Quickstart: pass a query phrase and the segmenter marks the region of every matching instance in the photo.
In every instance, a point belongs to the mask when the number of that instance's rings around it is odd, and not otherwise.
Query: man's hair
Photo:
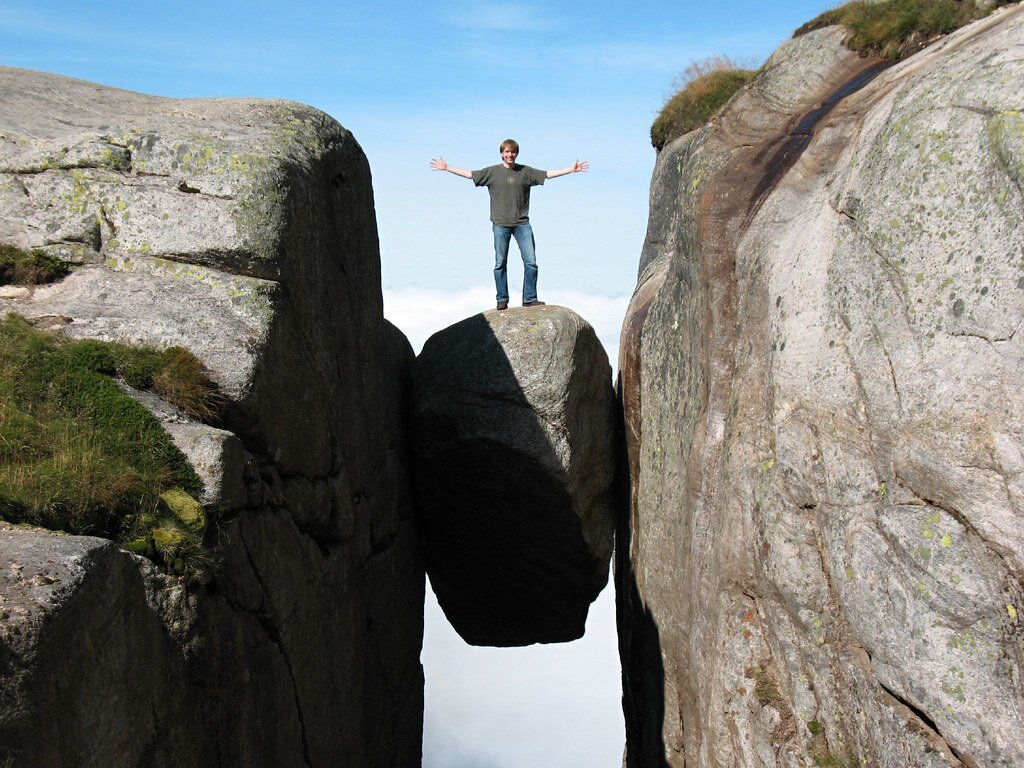
[[[512,148],[518,155],[520,149],[519,144],[515,140],[511,139],[507,139],[502,142],[498,151],[502,152],[508,147]]]

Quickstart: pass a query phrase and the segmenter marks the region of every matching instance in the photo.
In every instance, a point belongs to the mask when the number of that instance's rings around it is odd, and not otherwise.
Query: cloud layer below
[[[466,645],[450,626],[429,589],[427,595],[423,660],[426,679],[424,749],[424,768],[520,768],[524,766],[586,766],[590,768],[619,768],[625,738],[620,703],[620,668],[617,653],[613,590],[609,585],[592,606],[584,638],[573,643],[522,648],[475,648]],[[385,316],[406,334],[417,354],[433,332],[494,306],[494,289],[479,285],[452,291],[411,288],[384,291]],[[569,307],[591,323],[615,367],[619,333],[629,296],[606,296],[554,289],[544,294],[545,301]]]
[[[385,317],[404,332],[417,355],[430,335],[461,320],[495,306],[494,288],[490,286],[476,285],[463,289],[448,291],[415,287],[389,290],[383,292]],[[628,294],[609,296],[562,289],[552,289],[541,296],[548,303],[570,308],[590,323],[594,328],[608,355],[612,368],[616,368],[619,334],[630,296]],[[519,289],[514,283],[515,276],[510,274],[510,292],[514,296]]]
[[[610,584],[592,605],[584,637],[572,643],[521,648],[476,648],[465,645],[448,623],[428,588],[422,661],[426,678],[423,768],[522,768],[526,766],[585,766],[589,768],[620,768],[625,740],[621,701],[620,667],[617,652],[613,589]]]

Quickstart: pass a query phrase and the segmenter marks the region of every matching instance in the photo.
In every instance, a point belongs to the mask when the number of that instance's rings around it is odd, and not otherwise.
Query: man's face
[[[501,149],[501,155],[503,163],[506,167],[511,167],[515,162],[519,152],[511,146],[507,146]]]

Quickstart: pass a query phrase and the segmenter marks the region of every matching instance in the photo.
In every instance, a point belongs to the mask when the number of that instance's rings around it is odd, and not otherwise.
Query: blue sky
[[[521,142],[520,162],[546,169],[568,167],[577,157],[591,162],[590,172],[552,180],[532,194],[531,219],[537,238],[541,299],[574,307],[595,325],[614,362],[620,322],[633,286],[646,225],[648,185],[655,158],[647,132],[678,74],[693,60],[723,53],[755,68],[800,24],[837,3],[810,0],[776,3],[729,0],[709,2],[591,2],[507,3],[442,0],[435,2],[279,2],[271,0],[188,2],[6,2],[0,0],[0,64],[43,70],[172,98],[223,96],[286,98],[320,107],[353,131],[371,162],[380,235],[386,312],[418,348],[432,331],[492,305],[491,242],[486,193],[465,180],[429,170],[429,159],[442,154],[456,167],[477,168],[498,162],[498,143],[508,136]],[[559,647],[511,650],[466,648],[429,599],[423,658],[427,681],[425,768],[619,768],[623,740],[611,593],[607,589],[593,609],[586,639]],[[509,266],[513,299],[521,284],[521,269],[513,252]]]
[[[579,157],[592,163],[590,173],[555,179],[534,193],[532,220],[537,234],[541,299],[565,288],[611,295],[630,292],[646,222],[647,189],[654,156],[646,134],[674,79],[690,60],[723,52],[756,65],[800,23],[828,6],[827,2],[772,3],[726,0],[715,3],[641,2],[626,10],[623,3],[486,3],[451,0],[422,4],[402,2],[357,3],[247,2],[122,2],[0,2],[0,62],[45,70],[148,93],[177,97],[238,96],[288,98],[323,108],[356,134],[373,166],[386,288],[462,289],[489,283],[490,236],[485,192],[454,176],[427,171],[430,157],[442,154],[457,167],[474,168],[498,162],[498,142],[511,135],[522,144],[521,162],[543,168],[564,168]]]

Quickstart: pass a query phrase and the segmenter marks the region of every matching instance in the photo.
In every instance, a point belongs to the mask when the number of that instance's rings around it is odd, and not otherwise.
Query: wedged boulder
[[[205,540],[215,564],[213,582],[198,589],[135,559],[135,583],[169,642],[147,646],[150,665],[168,671],[174,693],[199,708],[199,720],[158,720],[161,750],[93,763],[65,756],[64,765],[375,766],[417,765],[421,755],[423,678],[420,660],[424,583],[407,460],[408,381],[412,352],[402,334],[383,319],[379,255],[369,165],[355,138],[332,118],[308,106],[283,101],[159,98],[38,72],[0,67],[0,242],[43,249],[77,264],[61,282],[0,295],[0,313],[15,312],[72,337],[188,348],[206,365],[225,398],[223,422],[215,428],[184,419],[145,393],[138,395],[158,416],[202,474],[212,512]],[[63,668],[42,666],[15,679],[16,692],[0,697],[0,718],[29,718],[38,727],[20,732],[20,749],[71,756],[86,753],[89,744],[50,741],[50,712],[41,707]],[[124,728],[152,729],[148,696],[126,688],[131,706],[104,698],[111,689],[97,689],[93,702],[61,714],[66,732],[85,734],[93,712],[117,706],[126,713]],[[135,660],[62,624],[68,658],[92,654],[92,663],[115,676],[134,669]],[[81,560],[83,583],[92,583],[93,560]],[[10,544],[0,538],[0,569],[7,566]],[[31,638],[43,625],[21,622],[16,627]]]
[[[488,312],[468,318],[430,337],[414,367],[415,419],[414,438],[418,505],[422,516],[428,575],[443,611],[459,633],[469,644],[507,646],[569,641],[583,636],[588,607],[606,583],[613,538],[616,412],[607,357],[591,326],[569,309],[549,306]]]
[[[1021,604],[1024,600],[1024,335],[1024,204],[1019,77],[1024,41],[1024,9],[1015,5],[954,33],[841,97],[817,123],[813,114],[868,64],[841,46],[844,30],[824,29],[786,43],[711,125],[666,147],[658,159],[639,284],[624,326],[621,365],[631,473],[631,520],[619,532],[616,567],[629,767],[846,765],[905,766],[1014,766],[1024,764],[1024,664]]]

